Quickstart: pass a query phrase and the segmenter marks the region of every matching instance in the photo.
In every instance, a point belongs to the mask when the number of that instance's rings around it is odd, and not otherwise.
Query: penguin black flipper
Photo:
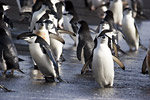
[[[51,34],[50,32],[49,37],[57,40],[63,44],[65,44],[65,40],[63,38],[56,34],[52,33]]]
[[[50,47],[44,39],[39,36],[38,35],[39,38],[35,41],[38,43],[40,43],[41,48],[44,49],[45,52],[42,53],[46,53],[51,60],[54,66],[55,72],[56,70],[57,78],[61,83],[62,79],[60,77],[59,73],[59,69],[58,64],[55,59],[53,55]]]
[[[13,92],[13,91],[1,85],[0,84],[0,88],[6,92]]]
[[[146,62],[146,57],[148,56],[145,56],[144,60],[143,60],[141,72],[143,74],[148,74]]]
[[[125,70],[125,67],[123,63],[116,57],[112,55],[113,60],[124,70]]]
[[[86,70],[92,61],[93,57],[93,53],[85,63],[82,68],[81,73],[82,74],[83,74],[87,71]]]
[[[79,61],[81,61],[81,57],[82,49],[84,48],[85,44],[85,42],[80,39],[80,36],[79,38],[79,42],[77,48],[77,57]]]
[[[9,25],[10,25],[11,28],[13,28],[13,26],[14,26],[12,21],[5,15],[4,16],[4,21]]]

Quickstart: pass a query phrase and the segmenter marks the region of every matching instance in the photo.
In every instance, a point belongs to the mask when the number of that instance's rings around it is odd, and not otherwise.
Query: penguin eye
[[[105,39],[105,36],[102,36],[103,39]]]

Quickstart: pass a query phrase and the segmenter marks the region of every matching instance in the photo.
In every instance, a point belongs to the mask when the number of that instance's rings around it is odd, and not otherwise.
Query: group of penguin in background
[[[122,7],[118,9],[123,11],[122,0],[112,0],[109,6],[113,8],[107,10],[104,15],[105,15],[98,26],[97,30],[94,30],[97,34],[94,40],[91,35],[90,29],[86,21],[80,19],[74,8],[72,1],[48,0],[36,0],[36,1],[32,8],[32,15],[31,22],[29,27],[29,31],[22,33],[17,36],[17,39],[21,39],[27,41],[29,45],[29,50],[35,67],[42,73],[44,77],[46,82],[54,82],[57,78],[61,82],[66,82],[61,78],[60,73],[61,59],[63,59],[62,53],[65,42],[63,38],[63,33],[67,33],[74,40],[76,47],[77,56],[78,60],[82,61],[83,65],[81,72],[81,74],[87,73],[85,72],[91,69],[95,79],[101,87],[113,87],[114,81],[114,61],[125,71],[125,65],[119,60],[118,56],[118,52],[125,53],[118,44],[118,33],[123,33],[122,35],[125,40],[129,46],[130,50],[138,50],[140,46],[146,50],[146,48],[140,43],[140,39],[138,31],[136,27],[135,22],[132,11],[133,10],[129,8],[125,8],[124,12],[121,13],[122,18],[118,18],[117,13],[118,7]],[[19,60],[16,48],[12,40],[10,31],[9,26],[13,26],[8,19],[10,19],[5,15],[5,11],[3,8],[5,4],[0,2],[1,6],[0,11],[1,11],[0,22],[0,58],[1,56],[0,63],[0,67],[3,70],[5,75],[7,70],[16,70],[24,74],[24,72],[20,70],[19,65]],[[150,66],[149,62],[150,60],[149,56],[150,52],[148,48],[148,52],[143,62],[142,72],[147,74],[147,67],[150,74]],[[4,90],[9,90],[7,89],[3,87]],[[122,29],[119,28],[122,27]]]

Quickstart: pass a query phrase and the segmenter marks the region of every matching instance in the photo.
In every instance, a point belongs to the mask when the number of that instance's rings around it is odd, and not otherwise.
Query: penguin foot
[[[140,72],[143,74],[148,74],[148,71],[144,71],[146,72]]]
[[[45,77],[45,82],[55,82],[55,78],[53,77],[46,77],[45,75],[44,79]]]

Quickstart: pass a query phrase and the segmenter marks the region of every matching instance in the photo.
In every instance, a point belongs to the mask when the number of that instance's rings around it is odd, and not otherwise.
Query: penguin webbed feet
[[[49,77],[45,76],[44,79],[45,77],[45,82],[55,82],[55,78],[53,77]]]
[[[45,77],[45,82],[52,83],[52,82],[56,82],[55,79],[56,78],[52,76],[50,77],[45,76],[44,79]],[[57,80],[60,82],[66,82],[59,76],[58,75]]]
[[[143,71],[140,73],[144,74],[148,74],[148,71],[143,72]]]

